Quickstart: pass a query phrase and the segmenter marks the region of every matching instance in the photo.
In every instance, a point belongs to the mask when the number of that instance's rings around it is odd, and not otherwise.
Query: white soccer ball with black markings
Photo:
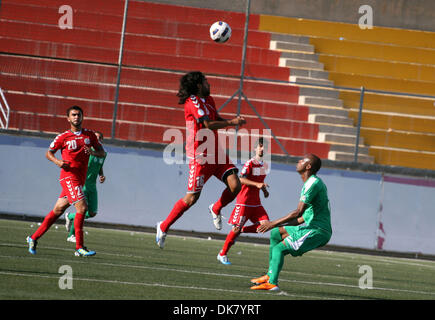
[[[213,23],[210,28],[210,36],[212,40],[219,43],[223,43],[229,40],[231,36],[232,31],[230,26],[225,22],[221,21],[216,21],[218,22]]]

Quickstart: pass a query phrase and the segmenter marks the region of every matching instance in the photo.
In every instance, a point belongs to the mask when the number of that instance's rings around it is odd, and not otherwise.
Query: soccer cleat
[[[163,221],[161,221],[157,223],[156,228],[156,242],[158,246],[162,249],[164,248],[165,239],[167,234],[161,230],[160,226],[162,222]]]
[[[73,223],[73,220],[69,219],[68,214],[69,216],[69,213],[65,213],[65,227],[67,231],[68,232],[69,232]]]
[[[209,206],[209,211],[211,214],[213,218],[213,222],[215,227],[217,230],[221,230],[222,228],[222,218],[221,214],[215,214],[213,211],[213,209],[214,203]]]
[[[76,239],[75,235],[70,235],[72,236],[67,237],[67,241],[69,242],[76,243]]]
[[[257,285],[251,287],[251,290],[263,290],[274,291],[278,291],[279,289],[280,288],[276,285],[272,284],[268,282],[267,282]]]
[[[32,239],[29,235],[26,239],[26,240],[28,244],[28,249],[29,253],[33,254],[34,256],[36,253],[36,251],[37,241]]]
[[[228,259],[227,255],[223,255],[223,256],[219,254],[217,256],[217,260],[223,264],[226,265],[231,265],[231,263]]]
[[[75,251],[75,256],[80,256],[84,257],[91,256],[95,255],[96,253],[95,251],[89,250],[85,247],[83,247]]]
[[[251,283],[255,285],[257,285],[268,282],[269,278],[269,276],[268,275],[264,275],[258,278],[251,279]]]

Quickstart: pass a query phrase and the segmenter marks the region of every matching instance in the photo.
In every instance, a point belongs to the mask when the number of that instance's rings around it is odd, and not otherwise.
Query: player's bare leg
[[[215,203],[210,205],[209,210],[212,215],[214,224],[217,230],[221,230],[222,226],[222,218],[220,213],[222,208],[226,206],[233,201],[241,190],[241,183],[236,173],[233,172],[227,176],[225,182],[227,187],[222,193],[221,197]]]
[[[63,214],[65,210],[69,207],[68,198],[59,198],[56,203],[53,209],[47,215],[39,227],[33,235],[27,237],[27,241],[29,248],[29,252],[32,254],[36,254],[36,250],[37,240],[45,234],[52,225],[58,218],[59,216]]]

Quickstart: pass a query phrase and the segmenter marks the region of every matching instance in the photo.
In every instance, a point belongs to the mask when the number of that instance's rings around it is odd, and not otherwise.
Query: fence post
[[[118,62],[117,79],[115,93],[115,98],[114,104],[113,117],[111,133],[111,138],[113,139],[115,138],[116,122],[118,108],[119,90],[121,74],[122,64],[123,52],[125,33],[127,17],[128,8],[129,0],[125,0],[124,12],[122,29],[121,36],[121,40],[120,45]]]
[[[360,93],[360,101],[358,119],[357,128],[357,132],[355,148],[354,161],[356,163],[358,162],[359,142],[360,138],[360,134],[361,122],[363,105],[365,90],[365,89],[362,85]]]
[[[245,11],[246,16],[245,20],[244,37],[242,51],[241,71],[239,87],[238,92],[237,117],[240,116],[242,98],[245,68],[246,58],[247,43],[248,35],[249,31],[248,30],[250,14],[250,6],[251,0],[247,0],[246,3],[246,13]],[[236,151],[237,149],[237,137],[239,128],[238,124],[235,128],[235,132],[234,147]]]

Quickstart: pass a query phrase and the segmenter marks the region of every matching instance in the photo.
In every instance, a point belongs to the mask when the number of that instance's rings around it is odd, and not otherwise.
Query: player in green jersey
[[[98,208],[98,194],[97,192],[96,181],[99,176],[99,182],[103,184],[106,179],[103,170],[103,165],[107,155],[107,153],[105,153],[104,157],[98,158],[91,155],[89,158],[88,165],[86,180],[83,190],[85,196],[88,204],[88,210],[85,215],[85,219],[92,218],[97,214]],[[73,222],[75,217],[75,213],[67,213],[65,216],[66,223],[65,224],[66,228],[69,233],[67,239],[67,241],[76,243],[75,235],[75,231]],[[101,144],[103,141],[103,133],[96,131],[95,134]]]
[[[257,230],[257,232],[265,232],[271,230],[269,254],[269,269],[266,275],[250,281],[255,285],[250,288],[256,290],[279,290],[278,285],[278,277],[283,265],[285,255],[300,256],[309,251],[327,244],[331,237],[332,233],[330,218],[330,208],[326,185],[323,182],[316,174],[321,166],[321,160],[315,154],[306,154],[298,163],[296,169],[301,176],[304,183],[300,196],[300,200],[296,210],[281,218],[262,224]]]

